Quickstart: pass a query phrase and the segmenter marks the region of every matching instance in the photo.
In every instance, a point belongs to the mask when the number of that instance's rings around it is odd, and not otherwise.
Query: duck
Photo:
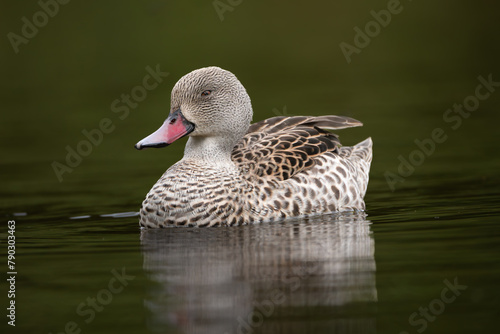
[[[253,111],[250,97],[242,84],[234,74],[219,67],[213,66],[197,69],[181,77],[172,89],[169,115],[158,130],[141,140],[135,146],[136,150],[166,147],[182,137],[188,136],[182,159],[168,168],[147,194],[142,204],[139,225],[143,228],[234,226],[279,221],[294,217],[304,217],[348,211],[365,211],[364,197],[367,189],[372,158],[372,141],[370,137],[354,146],[342,146],[337,135],[329,131],[361,126],[361,122],[350,117],[333,115],[319,116],[277,116],[252,124]]]

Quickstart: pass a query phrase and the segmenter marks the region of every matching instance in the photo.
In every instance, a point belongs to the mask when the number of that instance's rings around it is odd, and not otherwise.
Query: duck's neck
[[[225,139],[219,137],[189,137],[185,148],[183,160],[191,160],[208,165],[219,166],[229,168],[235,168],[235,166],[231,159],[231,153],[235,144],[233,140]]]

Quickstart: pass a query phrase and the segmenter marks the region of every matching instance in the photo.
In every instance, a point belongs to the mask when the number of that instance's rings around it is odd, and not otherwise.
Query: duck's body
[[[352,147],[341,147],[337,136],[323,129],[338,129],[363,125],[354,119],[338,116],[302,117],[275,117],[249,126],[251,115],[250,101],[243,87],[231,73],[215,67],[210,67],[194,71],[182,78],[172,92],[172,107],[171,114],[162,128],[137,144],[136,148],[164,146],[192,131],[186,147],[184,158],[169,168],[148,193],[140,212],[140,226],[153,228],[175,226],[228,226],[270,221],[286,218],[350,210],[362,210],[366,207],[363,200],[368,182],[368,176],[372,155],[372,141],[368,139]],[[231,99],[237,100],[237,104],[225,103]],[[234,110],[233,116],[226,114]],[[197,96],[209,91],[208,95]],[[210,102],[206,96],[212,96]]]

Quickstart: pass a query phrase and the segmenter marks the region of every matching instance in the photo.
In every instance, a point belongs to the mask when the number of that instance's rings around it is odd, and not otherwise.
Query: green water
[[[374,18],[370,12],[388,9],[388,2],[338,1],[332,4],[234,2],[221,21],[211,1],[201,4],[152,0],[134,3],[113,2],[99,3],[68,2],[26,43],[20,44],[16,54],[7,33],[22,34],[23,15],[30,20],[41,7],[36,1],[2,5],[0,60],[1,133],[0,192],[2,279],[2,333],[243,333],[451,333],[496,332],[499,315],[500,249],[500,187],[498,145],[500,86],[484,87],[484,80],[500,81],[500,40],[498,36],[498,6],[485,1],[401,2],[402,10],[348,62],[339,47],[340,42],[354,44],[355,26],[363,27]],[[185,140],[159,150],[136,151],[132,145],[157,128],[167,116],[170,90],[179,77],[195,68],[216,64],[237,74],[252,98],[256,121],[277,115],[346,115],[363,121],[364,127],[339,131],[343,144],[351,145],[371,135],[374,142],[374,157],[366,200],[366,215],[334,215],[279,223],[231,228],[140,231],[136,215],[145,194],[168,166],[181,158]],[[7,243],[9,219],[15,221],[16,253],[16,327],[7,325],[8,290]],[[469,103],[470,112],[448,112],[455,104]],[[82,151],[84,156],[67,158],[68,150]],[[140,97],[129,105],[123,99],[126,94]],[[92,145],[84,133],[94,134]]]

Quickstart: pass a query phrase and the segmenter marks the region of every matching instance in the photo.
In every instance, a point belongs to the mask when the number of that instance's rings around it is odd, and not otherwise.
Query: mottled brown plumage
[[[267,177],[282,181],[292,177],[303,170],[314,166],[316,157],[328,152],[337,153],[341,145],[337,135],[324,130],[328,129],[332,130],[363,125],[350,117],[333,116],[308,117],[304,116],[286,117],[282,116],[270,118],[251,125],[247,133],[232,151],[232,159],[240,169],[244,169],[260,177]]]

